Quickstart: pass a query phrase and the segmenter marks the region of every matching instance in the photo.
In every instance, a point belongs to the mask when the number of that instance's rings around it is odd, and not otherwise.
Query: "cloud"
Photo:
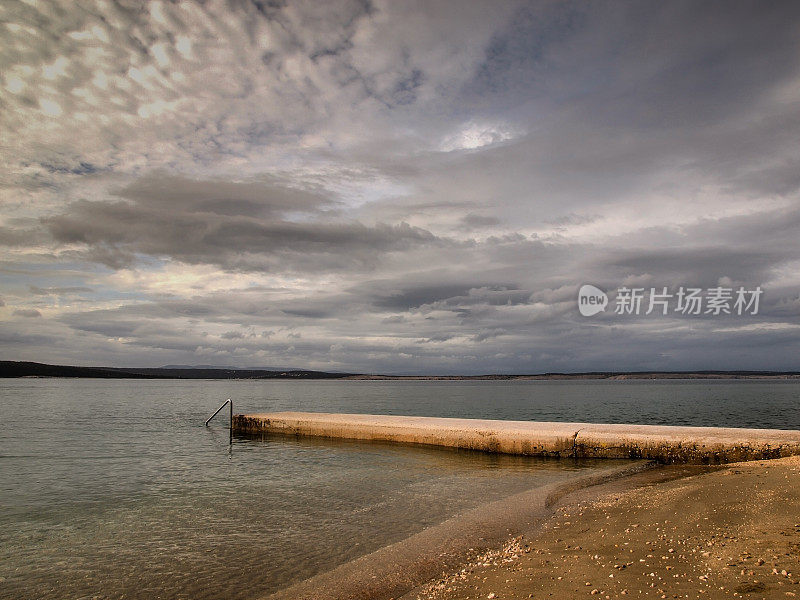
[[[0,274],[6,306],[0,306],[0,344],[16,356],[37,360],[150,365],[217,361],[232,365],[274,365],[375,372],[464,372],[679,368],[800,368],[796,324],[800,309],[800,164],[795,146],[800,132],[800,62],[797,3],[722,3],[438,2],[153,3],[144,11],[118,4],[20,3],[4,7],[0,52],[0,142],[5,150],[0,170]],[[590,282],[611,291],[622,285],[708,287],[722,282],[765,289],[761,315],[736,320],[707,317],[628,319],[609,312],[587,321],[574,308],[578,286]]]
[[[290,186],[275,179],[265,177],[257,181],[235,182],[219,179],[213,180],[197,180],[165,173],[151,173],[146,176],[136,180],[116,192],[119,197],[133,201],[139,206],[166,212],[194,212],[228,216],[262,217],[288,213],[317,213],[334,207],[337,202],[322,190],[306,190]]]
[[[56,242],[74,247],[79,255],[115,268],[135,265],[137,254],[176,260],[190,264],[213,264],[226,269],[278,271],[289,269],[325,270],[348,268],[370,269],[383,254],[423,245],[443,245],[449,243],[423,229],[405,224],[368,226],[356,221],[289,220],[287,213],[317,210],[326,203],[325,199],[313,194],[274,185],[196,181],[168,177],[164,180],[150,176],[143,182],[136,182],[118,193],[127,200],[92,201],[81,200],[70,204],[64,213],[42,218],[42,223]]]
[[[466,294],[470,288],[464,285],[452,284],[445,284],[434,286],[415,286],[406,284],[406,289],[377,298],[377,305],[391,310],[408,310],[414,308],[418,308],[425,304],[429,304],[456,296]]]
[[[12,312],[14,316],[19,316],[29,318],[36,317],[40,317],[42,316],[41,312],[35,309],[16,309]]]
[[[84,286],[60,287],[55,287],[43,288],[34,285],[30,285],[29,288],[31,294],[40,296],[55,295],[63,296],[62,295],[82,294],[86,292],[92,292],[92,289]]]
[[[495,227],[501,224],[501,221],[497,217],[481,215],[473,213],[469,213],[460,219],[465,229],[472,230],[477,230]]]
[[[0,227],[0,245],[14,247],[27,247],[39,240],[43,240],[40,230],[34,229],[29,229],[6,227]]]

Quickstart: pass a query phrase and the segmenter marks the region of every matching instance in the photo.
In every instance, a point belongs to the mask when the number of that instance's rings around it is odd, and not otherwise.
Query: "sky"
[[[669,370],[800,370],[800,3],[789,1],[379,1],[37,2],[0,3],[0,358],[64,364],[123,366],[204,365],[317,369],[343,372],[451,374]],[[585,283],[609,294],[607,309],[588,317],[579,312],[578,292]],[[701,290],[706,303],[697,315],[677,310],[680,288]],[[642,311],[622,310],[620,289],[644,289]],[[731,294],[730,313],[707,311],[711,293]],[[735,295],[759,290],[758,306],[737,314]],[[652,289],[672,298],[646,315]]]

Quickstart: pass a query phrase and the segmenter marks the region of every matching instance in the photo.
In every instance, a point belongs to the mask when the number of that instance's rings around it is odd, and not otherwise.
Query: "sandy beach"
[[[719,597],[752,593],[760,597],[800,593],[797,541],[800,537],[800,504],[795,484],[799,467],[796,431],[478,420],[420,417],[286,412],[235,416],[234,428],[274,434],[437,445],[511,453],[593,457],[646,456],[654,461],[609,462],[607,467],[564,484],[533,489],[481,507],[273,595],[275,599],[384,600],[447,600],[595,596],[606,598],[634,595],[654,598]],[[759,457],[759,462],[726,462],[744,457]]]
[[[562,499],[549,519],[537,531],[512,537],[502,549],[491,551],[404,596],[404,600],[441,600],[599,597],[605,599],[626,597],[655,598],[792,598],[800,595],[800,456],[775,460],[736,463],[707,472],[669,480],[667,475],[643,475],[589,489]]]

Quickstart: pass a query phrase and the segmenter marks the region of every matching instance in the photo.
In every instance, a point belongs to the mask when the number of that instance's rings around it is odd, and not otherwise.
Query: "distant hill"
[[[719,379],[723,380],[738,379],[800,379],[800,372],[754,371],[665,371],[663,372],[585,372],[563,373],[515,374],[450,375],[350,375],[346,379],[369,380],[469,380],[513,381],[536,380],[643,380],[686,379]]]
[[[594,379],[617,380],[674,379],[800,379],[800,372],[752,371],[692,371],[640,372],[605,372],[514,374],[454,375],[391,375],[342,373],[295,369],[254,369],[230,367],[172,365],[156,368],[90,367],[55,365],[32,362],[0,361],[0,378],[23,377],[143,378],[152,379],[340,379],[363,380],[569,380]]]
[[[252,367],[230,366],[225,366],[205,364],[203,365],[165,365],[157,368],[164,369],[179,369],[183,370],[188,369],[235,370],[266,371],[291,371],[296,370],[289,367]]]
[[[202,367],[125,368],[107,367],[92,367],[53,365],[32,362],[0,361],[0,377],[47,377],[120,378],[175,379],[338,379],[351,375],[344,373],[334,373],[306,370],[279,370]]]
[[[232,367],[204,364],[206,365],[165,365],[157,368],[164,369],[209,369],[218,370],[235,369],[239,369],[242,367]],[[274,370],[272,369],[262,369],[265,370]]]

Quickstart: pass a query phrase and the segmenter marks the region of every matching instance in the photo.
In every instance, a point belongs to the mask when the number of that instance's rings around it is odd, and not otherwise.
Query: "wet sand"
[[[269,600],[390,600],[402,597],[412,599],[418,596],[408,593],[439,576],[460,570],[463,563],[475,561],[501,547],[510,539],[521,534],[529,536],[539,533],[552,516],[555,508],[568,497],[572,502],[606,492],[666,481],[715,468],[695,465],[659,466],[643,461],[613,461],[607,466],[562,482],[532,489],[479,507],[461,514],[399,542],[385,547],[271,595]]]
[[[620,479],[627,479],[651,467],[646,461],[614,461],[603,468],[592,469],[589,473],[576,475],[564,481],[534,488],[493,502],[488,502],[407,538],[268,596],[269,600],[386,600],[395,599],[431,579],[456,568],[463,563],[492,548],[498,548],[521,528],[526,531],[535,531],[552,513],[552,506],[564,496],[586,487]]]
[[[554,514],[536,530],[526,532],[522,526],[501,549],[488,551],[442,577],[424,585],[403,596],[403,600],[440,600],[550,598],[559,599],[586,598],[800,598],[800,456],[775,460],[738,463],[678,479],[662,469],[588,489],[561,499]]]

